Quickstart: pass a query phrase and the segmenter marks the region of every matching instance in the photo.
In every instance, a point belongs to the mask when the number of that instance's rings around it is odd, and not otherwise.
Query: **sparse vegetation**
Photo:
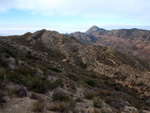
[[[16,35],[12,40],[14,40],[14,47],[10,46],[9,42],[5,44],[0,41],[0,105],[1,107],[5,101],[6,103],[4,96],[10,99],[22,99],[20,100],[30,99],[32,103],[32,101],[36,101],[33,105],[33,112],[44,112],[45,109],[48,108],[47,110],[64,113],[74,112],[72,113],[85,112],[77,108],[83,105],[83,109],[89,106],[95,108],[94,113],[109,113],[108,111],[103,110],[103,102],[109,104],[111,110],[111,107],[114,112],[120,112],[126,104],[138,108],[141,113],[146,109],[149,110],[150,103],[148,98],[144,94],[144,90],[141,94],[133,88],[129,88],[116,83],[116,79],[121,81],[123,80],[127,80],[126,74],[124,72],[130,72],[134,79],[134,72],[132,74],[132,70],[128,71],[127,68],[133,68],[135,64],[137,65],[141,65],[143,69],[149,68],[139,60],[122,55],[118,54],[114,51],[110,54],[105,52],[108,48],[98,47],[93,47],[93,51],[99,55],[92,56],[98,62],[95,66],[95,60],[93,64],[88,57],[90,49],[86,50],[88,62],[82,62],[81,60],[83,56],[80,53],[80,48],[76,48],[79,50],[79,55],[76,56],[77,53],[71,53],[76,51],[73,45],[68,50],[68,55],[67,59],[60,51],[51,50],[51,47],[47,48],[43,42],[38,42],[38,47],[35,38],[40,38],[41,34],[37,34],[33,39],[35,42],[30,49],[31,45],[30,41],[26,41],[26,39],[20,38],[18,39]],[[141,78],[140,82],[133,81],[131,85],[135,85],[140,88],[146,90],[149,88]],[[103,69],[104,64],[108,75],[109,76],[109,72],[114,74],[114,77],[107,77],[103,74],[103,70],[97,70],[100,62]],[[63,42],[65,45],[65,41],[69,39],[69,45],[72,39],[66,38]],[[123,63],[123,67],[128,67],[119,70],[118,67],[121,68]],[[135,75],[138,80],[139,75]],[[101,55],[101,51],[105,54]],[[135,66],[139,69],[140,66]],[[86,105],[83,103],[87,101]],[[90,105],[92,101],[93,106]],[[66,48],[71,46],[67,45]],[[39,45],[43,43],[43,46]],[[82,44],[78,46],[82,47]],[[102,74],[97,73],[98,71]],[[108,71],[111,69],[113,71]],[[8,87],[3,87],[6,85]],[[21,98],[26,97],[28,98]],[[84,50],[83,53],[84,56]],[[109,55],[112,54],[112,56]],[[144,73],[144,71],[141,72]]]
[[[33,69],[27,66],[24,66],[20,67],[14,70],[14,72],[9,72],[7,75],[8,80],[20,83],[31,88],[36,92],[40,93],[44,93],[50,88],[50,84],[46,79],[46,78],[41,77],[37,75],[35,74],[37,74],[37,70],[35,69]]]

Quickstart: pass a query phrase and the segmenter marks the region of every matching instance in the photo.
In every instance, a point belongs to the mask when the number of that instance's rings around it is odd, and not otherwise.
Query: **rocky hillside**
[[[105,47],[90,45],[86,45],[78,41],[73,36],[67,37],[54,31],[41,30],[34,33],[27,33],[21,36],[16,36],[0,37],[0,96],[0,112],[9,113],[13,111],[16,113],[36,112],[53,113],[57,112],[66,113],[103,113],[107,112],[114,113],[124,112],[133,113],[139,113],[143,112],[148,113],[150,112],[150,75],[149,71],[150,67],[147,63],[133,56],[127,56],[109,47]],[[97,29],[100,30],[105,31],[104,29]],[[98,28],[94,27],[95,30]]]
[[[149,48],[150,42],[150,31],[137,29],[127,29],[113,30],[109,31],[101,28],[96,27],[98,26],[94,26],[84,33],[81,33],[79,32],[71,34],[71,36],[75,36],[78,40],[84,43],[89,44],[99,45],[108,47],[113,47],[123,53],[130,54],[137,56],[144,59],[149,59],[150,51],[150,46]]]

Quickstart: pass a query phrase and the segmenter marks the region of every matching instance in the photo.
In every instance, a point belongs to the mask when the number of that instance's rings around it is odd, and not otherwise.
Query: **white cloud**
[[[56,30],[62,33],[68,32],[81,31],[85,31],[94,24],[96,24],[100,27],[103,27],[107,29],[111,29],[116,28],[114,29],[123,28],[131,28],[135,27],[145,29],[149,29],[150,31],[150,27],[146,24],[150,24],[150,0],[0,0],[0,12],[6,12],[10,10],[11,9],[15,9],[29,11],[33,14],[39,14],[51,16],[59,15],[76,16],[81,16],[87,18],[88,21],[83,22],[85,21],[79,22],[79,24],[78,25],[74,24],[75,25],[70,24],[68,21],[64,21],[64,23],[53,21],[46,24],[40,25],[39,23],[34,25],[29,23],[28,25],[19,23],[7,22],[0,21],[0,33],[3,33],[16,34],[18,30],[19,35],[28,31],[33,31],[45,28],[51,30]],[[124,24],[129,24],[127,25],[122,25]],[[142,25],[137,25],[140,24]]]
[[[65,15],[74,15],[91,16],[104,18],[111,17],[121,18],[125,17],[140,18],[150,19],[150,12],[149,14],[150,9],[149,4],[150,4],[150,0],[0,0],[0,10],[1,12],[6,11],[13,8],[23,10],[29,10],[33,12],[31,13],[38,13],[48,15],[58,14]]]

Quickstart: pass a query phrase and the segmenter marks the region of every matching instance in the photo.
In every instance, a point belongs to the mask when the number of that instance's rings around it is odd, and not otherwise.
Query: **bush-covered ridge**
[[[10,101],[5,98],[8,96],[12,98],[20,97],[23,99],[29,98],[31,102],[37,101],[33,105],[32,111],[37,112],[53,111],[56,112],[78,112],[83,111],[88,112],[111,112],[116,113],[122,111],[124,111],[127,106],[133,107],[140,112],[144,110],[149,110],[149,96],[143,95],[134,88],[129,88],[128,85],[123,86],[122,84],[116,82],[116,80],[121,80],[126,81],[127,79],[122,70],[115,70],[114,77],[108,77],[109,73],[109,68],[110,64],[108,65],[106,64],[110,62],[113,63],[111,58],[107,52],[107,63],[105,60],[101,61],[99,54],[96,58],[102,63],[106,71],[101,74],[96,71],[91,69],[90,64],[91,63],[81,58],[75,53],[68,60],[64,53],[64,57],[57,57],[53,55],[54,51],[49,53],[45,53],[46,57],[42,57],[42,53],[39,49],[31,48],[29,53],[28,48],[21,52],[20,46],[13,46],[7,42],[1,42],[0,49],[0,92],[1,96],[0,101],[0,106],[5,108],[4,106]],[[138,85],[140,87],[145,87],[145,83],[140,82]],[[118,62],[119,64],[112,65],[117,68],[122,63]],[[76,52],[80,52],[78,49],[72,51]],[[124,70],[128,72],[127,68],[123,68]],[[132,85],[136,87],[136,82]],[[35,54],[31,51],[36,51],[36,54]],[[102,53],[98,50],[98,54]],[[88,57],[87,54],[84,58]],[[71,41],[69,39],[69,44]],[[113,56],[114,60],[116,58]],[[110,69],[113,69],[112,66]],[[90,108],[90,110],[86,108]],[[85,45],[82,46],[86,47]],[[99,71],[103,72],[102,70]]]

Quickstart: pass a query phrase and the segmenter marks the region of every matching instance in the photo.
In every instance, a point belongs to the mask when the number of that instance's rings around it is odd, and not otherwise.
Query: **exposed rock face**
[[[71,36],[75,36],[78,40],[87,44],[89,41],[89,44],[91,44],[105,46],[109,47],[107,46],[113,47],[120,51],[120,52],[128,54],[132,54],[141,58],[148,59],[149,59],[150,51],[149,53],[150,49],[149,45],[150,39],[150,31],[137,29],[127,29],[113,30],[109,31],[99,28],[95,26],[92,26],[87,32],[83,33],[75,33],[71,34]],[[86,35],[86,39],[85,37]]]

